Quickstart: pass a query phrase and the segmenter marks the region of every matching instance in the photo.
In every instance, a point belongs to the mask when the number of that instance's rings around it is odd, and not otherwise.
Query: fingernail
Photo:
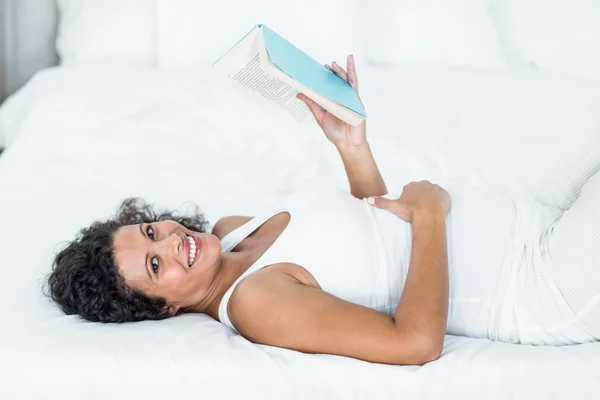
[[[367,200],[368,203],[372,205],[374,205],[375,201],[376,200],[372,197],[369,197]]]

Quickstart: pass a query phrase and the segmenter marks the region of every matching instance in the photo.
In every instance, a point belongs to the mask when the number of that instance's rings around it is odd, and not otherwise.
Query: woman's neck
[[[221,264],[218,270],[217,275],[204,301],[189,312],[195,312],[204,313],[219,321],[218,312],[221,301],[225,294],[233,284],[251,265],[251,255],[246,252],[223,252],[221,256]]]

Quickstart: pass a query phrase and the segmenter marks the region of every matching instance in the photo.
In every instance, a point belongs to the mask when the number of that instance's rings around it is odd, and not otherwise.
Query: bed
[[[343,167],[335,150],[311,120],[292,127],[213,79],[208,65],[164,68],[138,54],[136,62],[90,62],[89,58],[72,62],[63,36],[61,64],[42,68],[0,107],[0,136],[6,149],[0,157],[0,283],[2,322],[0,333],[0,397],[11,398],[278,398],[538,399],[600,399],[600,343],[558,347],[515,345],[447,335],[441,359],[423,366],[396,366],[371,363],[340,356],[312,354],[253,344],[208,316],[187,314],[166,320],[115,325],[85,322],[76,316],[66,316],[40,292],[55,252],[81,228],[98,219],[109,217],[126,196],[140,196],[162,208],[183,209],[197,203],[212,225],[224,215],[256,215],[305,190],[329,185],[349,189]],[[530,196],[551,207],[575,196],[561,175],[561,166],[574,160],[589,136],[600,134],[600,82],[543,70],[496,68],[466,68],[437,64],[393,65],[359,64],[360,93],[368,114],[368,136],[389,191],[398,192],[408,180],[428,179],[441,184],[459,182],[515,195]],[[71,1],[59,3],[67,16]]]

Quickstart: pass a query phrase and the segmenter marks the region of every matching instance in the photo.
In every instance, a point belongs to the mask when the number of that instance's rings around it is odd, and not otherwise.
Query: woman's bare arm
[[[358,146],[339,144],[336,147],[342,159],[350,185],[352,195],[360,199],[372,196],[382,196],[388,193],[387,188],[372,153],[369,143],[367,142]]]
[[[408,319],[402,324],[385,314],[363,306],[343,300],[317,288],[303,284],[293,277],[283,273],[252,274],[239,283],[231,296],[228,306],[228,314],[234,326],[243,336],[254,343],[270,345],[310,353],[319,353],[346,356],[372,362],[401,365],[421,365],[439,358],[439,349],[427,331],[421,331],[422,327]]]
[[[445,214],[428,214],[413,218],[412,227],[412,250],[409,268],[401,298],[395,314],[396,323],[400,325],[409,326],[427,335],[431,340],[436,354],[441,354],[447,325],[447,320],[449,297],[448,255],[445,219]]]
[[[372,196],[381,196],[389,193],[375,161],[366,137],[366,120],[356,126],[350,125],[331,114],[305,95],[300,93],[297,97],[306,103],[316,120],[328,139],[336,146],[343,161],[350,185],[352,195],[360,199]],[[347,82],[356,92],[358,97],[358,79],[353,55],[347,55],[347,71],[333,61],[331,68],[328,64],[324,65],[331,71]]]

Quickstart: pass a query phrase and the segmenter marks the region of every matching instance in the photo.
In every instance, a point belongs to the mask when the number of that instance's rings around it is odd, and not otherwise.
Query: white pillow
[[[158,60],[160,68],[196,68],[202,66],[209,66],[228,50],[257,24],[264,24],[321,63],[330,63],[334,60],[345,67],[347,54],[354,54],[358,69],[364,61],[360,17],[360,0],[306,0],[298,2],[275,0],[236,1],[228,0],[219,1],[197,0],[158,0],[159,19]]]
[[[505,51],[513,55],[514,66],[536,68],[547,71],[591,80],[600,81],[600,0],[501,0],[498,10],[504,38]]]
[[[57,41],[57,48],[62,64],[73,64],[106,62],[139,64],[153,66],[156,59],[156,0],[58,0],[59,14],[59,23]]]
[[[489,7],[489,0],[370,0],[366,8],[365,24],[366,28],[366,60],[373,65],[386,66],[417,65],[428,65],[502,70],[508,67]]]

